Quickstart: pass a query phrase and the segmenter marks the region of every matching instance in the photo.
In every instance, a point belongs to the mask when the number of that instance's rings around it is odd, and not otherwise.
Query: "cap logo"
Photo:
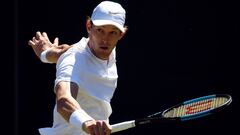
[[[118,14],[122,14],[119,12],[113,12],[109,11],[108,14],[114,15]]]
[[[113,14],[114,15],[119,14],[123,14],[120,12],[116,12],[108,11],[108,14]]]

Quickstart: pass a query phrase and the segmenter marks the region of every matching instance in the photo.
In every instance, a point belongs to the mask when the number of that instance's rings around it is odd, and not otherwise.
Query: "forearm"
[[[101,134],[104,132],[108,135],[111,133],[111,127],[106,121],[102,120],[95,120],[84,111],[80,106],[76,100],[78,88],[76,84],[75,83],[71,83],[71,86],[69,82],[60,82],[55,86],[56,94],[57,106],[57,110],[63,118],[76,128],[80,128],[87,133],[92,135],[95,134]]]
[[[81,108],[77,101],[75,100],[77,96],[77,86],[74,85],[76,84],[71,84],[68,82],[60,82],[55,86],[56,96],[57,110],[60,114],[65,120],[69,121],[69,119],[72,113],[76,110],[82,109]]]
[[[64,96],[58,99],[57,100],[57,110],[63,118],[67,121],[69,121],[71,115],[74,111],[78,110],[82,109],[81,108],[72,97],[66,97]]]
[[[64,45],[55,46],[51,48],[50,47],[46,54],[46,57],[47,61],[48,61],[52,63],[57,63],[58,58],[72,46],[66,44],[62,44]]]

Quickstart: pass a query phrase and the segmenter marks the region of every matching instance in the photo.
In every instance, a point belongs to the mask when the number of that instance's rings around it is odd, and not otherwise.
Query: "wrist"
[[[48,53],[50,49],[51,48],[47,49],[42,52],[41,52],[40,56],[40,60],[44,63],[53,63],[49,61],[48,61],[47,57],[47,53]]]
[[[75,110],[71,115],[69,121],[70,124],[78,128],[80,128],[78,127],[82,128],[83,123],[90,120],[93,120],[93,118],[87,114],[84,110]]]

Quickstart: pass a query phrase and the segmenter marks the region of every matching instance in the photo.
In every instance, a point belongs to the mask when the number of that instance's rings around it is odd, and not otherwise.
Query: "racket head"
[[[162,118],[173,119],[183,121],[199,118],[213,113],[217,111],[221,110],[227,106],[232,102],[232,98],[230,95],[226,94],[214,94],[212,95],[203,96],[201,97],[192,99],[176,105],[170,108],[165,110],[161,113],[162,117]]]

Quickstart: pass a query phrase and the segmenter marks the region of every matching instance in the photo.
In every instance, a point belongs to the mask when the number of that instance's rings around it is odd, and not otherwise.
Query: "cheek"
[[[117,40],[116,40],[112,42],[111,43],[111,47],[112,49],[115,48],[116,44],[117,46]]]
[[[91,39],[94,44],[99,44],[100,40],[100,38],[95,35],[91,35]]]
[[[119,38],[116,38],[113,40],[112,41],[113,44],[117,44],[119,40]]]

